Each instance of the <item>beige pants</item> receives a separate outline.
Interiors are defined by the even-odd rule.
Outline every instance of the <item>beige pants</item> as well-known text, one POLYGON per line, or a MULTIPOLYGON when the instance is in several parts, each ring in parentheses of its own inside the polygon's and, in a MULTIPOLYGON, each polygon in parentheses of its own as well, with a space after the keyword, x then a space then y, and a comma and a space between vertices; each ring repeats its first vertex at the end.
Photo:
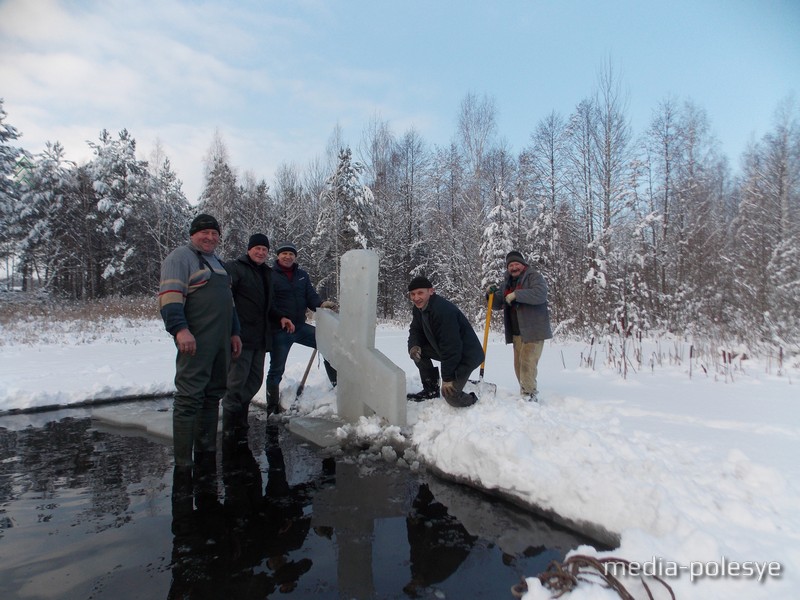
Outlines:
POLYGON ((513 343, 514 359, 514 367, 516 376, 520 384, 520 393, 524 395, 527 394, 533 394, 537 392, 537 383, 538 363, 542 353, 545 340, 541 340, 527 343, 523 342, 521 336, 515 335, 512 339, 513 343))

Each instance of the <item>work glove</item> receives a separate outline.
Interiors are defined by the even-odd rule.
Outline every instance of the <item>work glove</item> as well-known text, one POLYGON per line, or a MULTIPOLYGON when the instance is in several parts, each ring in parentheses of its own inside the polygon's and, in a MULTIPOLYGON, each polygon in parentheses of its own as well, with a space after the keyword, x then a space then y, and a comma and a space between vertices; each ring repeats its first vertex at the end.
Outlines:
POLYGON ((413 347, 409 349, 409 355, 412 360, 417 363, 421 360, 422 356, 422 352, 421 347, 417 346, 413 346, 413 347))
POLYGON ((515 292, 511 291, 513 292, 511 292, 505 296, 505 302, 509 304, 510 306, 513 301, 514 301, 516 297, 515 292))
POLYGON ((334 302, 327 300, 321 303, 320 307, 322 308, 331 309, 335 309, 336 305, 334 302))
POLYGON ((492 284, 486 288, 486 294, 488 295, 497 293, 498 289, 497 285, 493 284, 492 284))
POLYGON ((456 392, 455 385, 455 381, 444 381, 441 387, 441 391, 444 397, 449 398, 455 396, 456 392))

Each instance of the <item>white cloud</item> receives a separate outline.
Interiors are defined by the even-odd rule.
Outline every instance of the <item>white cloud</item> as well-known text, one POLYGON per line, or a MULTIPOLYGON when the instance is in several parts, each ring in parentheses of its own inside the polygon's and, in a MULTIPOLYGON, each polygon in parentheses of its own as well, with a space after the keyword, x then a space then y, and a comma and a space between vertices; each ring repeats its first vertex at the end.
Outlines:
MULTIPOLYGON (((320 0, 284 2, 269 1, 111 0, 0 0, 0 80, 9 122, 23 134, 23 147, 36 153, 49 141, 61 141, 73 161, 89 153, 84 141, 97 138, 99 131, 127 128, 143 148, 160 138, 191 199, 202 183, 202 158, 217 127, 229 143, 234 166, 268 179, 282 161, 302 165, 324 152, 328 135, 340 123, 347 142, 355 146, 369 120, 378 113, 399 136, 413 126, 429 144, 447 144, 454 131, 459 102, 469 90, 494 96, 503 127, 498 133, 519 152, 538 122, 553 110, 566 116, 593 89, 595 72, 607 50, 622 59, 633 98, 640 99, 631 111, 646 121, 656 88, 649 77, 657 71, 658 81, 705 107, 722 140, 738 131, 747 135, 772 117, 762 107, 775 103, 798 85, 796 40, 779 56, 762 58, 764 79, 743 95, 728 93, 714 108, 711 97, 740 82, 725 69, 760 51, 757 47, 740 56, 725 36, 702 41, 710 50, 688 63, 676 41, 687 26, 705 26, 714 13, 702 3, 691 17, 667 21, 673 10, 665 11, 658 28, 647 19, 634 29, 617 23, 611 9, 600 9, 593 3, 535 9, 524 1, 485 10, 467 6, 455 16, 448 8, 401 4, 385 7, 363 0, 334 4, 320 0), (642 51, 644 39, 657 65, 642 51), (716 86, 708 73, 720 74, 716 86)), ((754 14, 726 13, 728 20, 749 24, 754 14)), ((649 16, 648 10, 630 7, 631 19, 649 16)), ((765 31, 780 41, 782 31, 765 31)), ((722 26, 708 33, 723 36, 722 26)))

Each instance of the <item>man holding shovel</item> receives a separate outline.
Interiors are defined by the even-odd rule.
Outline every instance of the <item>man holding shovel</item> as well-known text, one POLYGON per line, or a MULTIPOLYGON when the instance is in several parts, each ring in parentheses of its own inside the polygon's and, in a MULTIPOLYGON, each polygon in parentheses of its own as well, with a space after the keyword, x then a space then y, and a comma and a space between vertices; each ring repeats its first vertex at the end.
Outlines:
POLYGON ((506 344, 513 344, 515 374, 520 384, 520 392, 523 398, 530 401, 538 401, 537 388, 538 363, 541 356, 545 340, 552 338, 547 299, 547 284, 541 273, 527 263, 519 251, 511 251, 506 255, 507 274, 498 294, 498 286, 492 285, 487 290, 487 294, 494 293, 492 310, 503 309, 506 344))
POLYGON ((440 361, 442 382, 441 392, 448 404, 455 407, 466 407, 475 403, 478 397, 472 392, 466 394, 463 390, 470 374, 483 362, 484 352, 472 326, 460 310, 452 303, 436 294, 430 281, 424 277, 415 277, 408 286, 410 298, 414 306, 408 341, 409 355, 418 367, 423 388, 420 392, 408 394, 408 398, 415 401, 421 401, 438 397, 440 390, 439 370, 433 365, 432 360, 440 361))

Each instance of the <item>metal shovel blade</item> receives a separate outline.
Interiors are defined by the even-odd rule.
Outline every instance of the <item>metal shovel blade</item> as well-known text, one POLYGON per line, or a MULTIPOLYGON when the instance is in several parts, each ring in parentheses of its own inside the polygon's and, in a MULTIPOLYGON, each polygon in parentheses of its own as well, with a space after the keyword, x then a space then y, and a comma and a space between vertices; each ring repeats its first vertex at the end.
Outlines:
POLYGON ((495 397, 497 389, 497 385, 481 379, 479 380, 469 380, 463 390, 468 393, 473 392, 480 398, 495 397))

